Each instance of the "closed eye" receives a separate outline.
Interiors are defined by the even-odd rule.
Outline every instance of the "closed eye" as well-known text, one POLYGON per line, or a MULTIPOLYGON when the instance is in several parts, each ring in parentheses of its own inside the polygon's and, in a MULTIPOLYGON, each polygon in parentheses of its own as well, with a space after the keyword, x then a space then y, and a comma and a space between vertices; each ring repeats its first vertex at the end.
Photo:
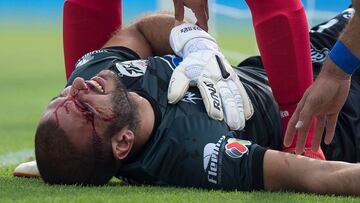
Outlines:
POLYGON ((87 103, 80 102, 76 100, 74 100, 75 102, 75 106, 76 104, 77 108, 84 112, 94 114, 95 112, 95 111, 92 106, 87 103))

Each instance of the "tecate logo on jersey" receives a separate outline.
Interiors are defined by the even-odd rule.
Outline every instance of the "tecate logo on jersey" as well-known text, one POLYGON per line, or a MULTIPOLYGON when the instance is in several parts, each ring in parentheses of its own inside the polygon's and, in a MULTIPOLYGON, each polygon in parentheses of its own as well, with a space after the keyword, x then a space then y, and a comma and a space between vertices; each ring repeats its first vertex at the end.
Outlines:
POLYGON ((246 140, 242 140, 234 138, 231 138, 227 140, 227 144, 225 146, 226 153, 229 157, 234 158, 240 158, 244 155, 248 153, 248 151, 249 151, 247 146, 251 146, 251 142, 246 140))
POLYGON ((223 154, 219 153, 221 144, 225 140, 225 136, 222 136, 215 145, 215 143, 209 143, 204 147, 203 158, 204 170, 207 174, 207 176, 208 182, 212 183, 217 184, 221 182, 221 178, 219 174, 221 174, 221 167, 218 166, 221 165, 222 155, 223 154))

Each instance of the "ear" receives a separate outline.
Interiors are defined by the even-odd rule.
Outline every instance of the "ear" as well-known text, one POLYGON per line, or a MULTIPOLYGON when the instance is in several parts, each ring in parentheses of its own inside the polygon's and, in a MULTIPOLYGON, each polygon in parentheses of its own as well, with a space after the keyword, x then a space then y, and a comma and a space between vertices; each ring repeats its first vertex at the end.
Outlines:
POLYGON ((111 140, 112 144, 112 149, 114 158, 118 160, 122 160, 126 158, 130 152, 133 146, 134 142, 134 135, 133 131, 129 130, 128 128, 124 128, 119 132, 114 135, 111 140))

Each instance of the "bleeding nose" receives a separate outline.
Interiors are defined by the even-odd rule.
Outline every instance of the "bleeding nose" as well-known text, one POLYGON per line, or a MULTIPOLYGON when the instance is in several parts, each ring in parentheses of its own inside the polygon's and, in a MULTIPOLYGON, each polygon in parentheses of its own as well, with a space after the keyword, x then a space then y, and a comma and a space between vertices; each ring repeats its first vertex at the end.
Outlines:
POLYGON ((75 78, 72 84, 71 90, 70 91, 70 95, 74 97, 82 90, 83 90, 87 91, 88 89, 87 85, 86 84, 84 79, 79 77, 78 77, 76 78, 75 78))

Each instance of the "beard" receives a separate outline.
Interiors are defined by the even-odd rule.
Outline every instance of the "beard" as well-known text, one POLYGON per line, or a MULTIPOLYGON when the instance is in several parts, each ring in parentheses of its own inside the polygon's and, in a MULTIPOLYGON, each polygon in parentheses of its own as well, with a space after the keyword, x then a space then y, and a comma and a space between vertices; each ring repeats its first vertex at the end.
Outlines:
POLYGON ((131 130, 135 131, 137 128, 139 123, 139 119, 137 107, 136 103, 129 97, 128 91, 121 81, 120 78, 115 75, 111 75, 112 79, 116 82, 116 86, 115 90, 111 94, 111 102, 112 108, 114 112, 117 116, 112 122, 106 131, 106 137, 111 137, 123 128, 127 126, 131 130))
POLYGON ((112 144, 111 138, 114 136, 125 127, 128 127, 131 131, 136 131, 139 123, 137 106, 135 102, 129 96, 128 92, 126 88, 123 84, 118 76, 113 74, 104 76, 111 80, 114 80, 116 86, 114 91, 110 92, 111 98, 111 107, 116 116, 116 117, 112 119, 111 123, 105 131, 104 136, 98 141, 93 141, 94 154, 95 158, 101 167, 108 169, 115 169, 112 171, 117 171, 122 165, 123 160, 115 160, 113 155, 112 144))

